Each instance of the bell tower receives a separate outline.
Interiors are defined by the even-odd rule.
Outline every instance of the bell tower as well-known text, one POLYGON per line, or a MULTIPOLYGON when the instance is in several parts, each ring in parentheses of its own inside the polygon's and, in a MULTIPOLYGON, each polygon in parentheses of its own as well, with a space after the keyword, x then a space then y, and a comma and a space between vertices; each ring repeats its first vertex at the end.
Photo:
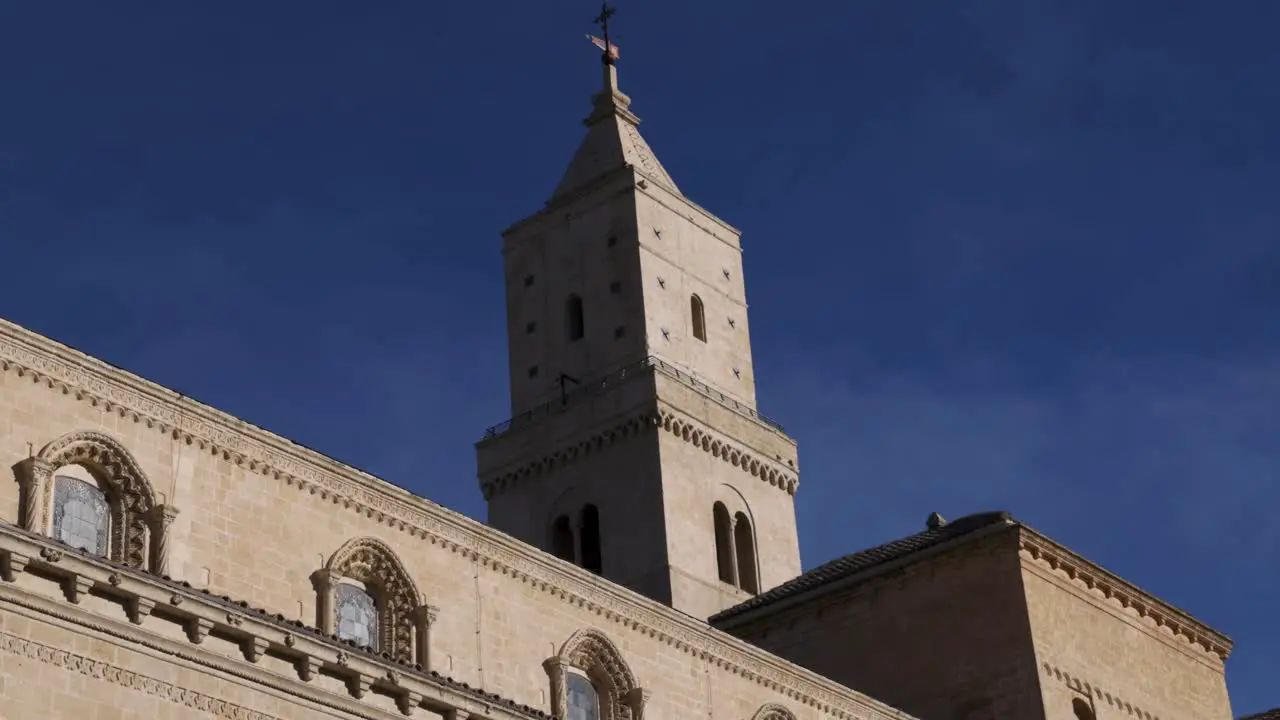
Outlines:
POLYGON ((512 420, 489 429, 477 446, 479 480, 488 504, 489 525, 695 617, 705 618, 799 574, 800 563, 793 496, 798 486, 797 447, 781 428, 757 413, 739 232, 685 197, 637 130, 640 122, 618 85, 617 48, 608 40, 606 7, 604 40, 592 38, 603 51, 602 90, 595 96, 582 141, 545 208, 503 232, 512 420))

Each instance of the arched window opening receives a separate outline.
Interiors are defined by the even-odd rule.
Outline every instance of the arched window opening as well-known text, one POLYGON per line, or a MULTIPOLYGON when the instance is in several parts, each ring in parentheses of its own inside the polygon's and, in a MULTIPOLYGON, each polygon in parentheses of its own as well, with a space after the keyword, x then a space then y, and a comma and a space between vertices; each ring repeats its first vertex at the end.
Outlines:
POLYGON ((60 475, 55 477, 54 486, 53 521, 53 537, 73 547, 96 555, 105 556, 109 555, 109 548, 111 504, 106 493, 95 484, 73 477, 60 475))
POLYGON ((344 579, 335 586, 334 623, 336 633, 340 639, 354 641, 357 645, 378 650, 378 603, 373 595, 368 592, 363 585, 344 579))
POLYGON ((177 512, 172 506, 158 505, 150 484, 129 452, 112 437, 95 431, 76 431, 49 442, 38 454, 25 460, 16 468, 21 486, 21 523, 27 531, 50 535, 78 549, 103 556, 129 567, 165 574, 168 568, 168 530, 177 512))
POLYGON ((424 604, 408 573, 393 551, 381 541, 371 538, 357 538, 347 542, 330 558, 326 566, 311 575, 317 594, 317 626, 325 635, 336 635, 343 639, 388 654, 397 661, 421 664, 425 668, 429 666, 430 630, 436 610, 424 604))
POLYGON ((566 678, 567 720, 601 720, 599 693, 590 679, 580 672, 570 668, 566 678))
POLYGON ((600 534, 600 522, 598 508, 592 504, 587 504, 582 510, 580 520, 581 554, 582 566, 586 569, 597 574, 602 574, 602 558, 600 534))
POLYGON ((737 580, 735 573, 732 523, 726 506, 721 502, 716 502, 713 506, 713 518, 716 554, 719 578, 722 582, 736 586, 737 580))
POLYGON ((695 293, 690 300, 692 328, 693 336, 697 339, 705 343, 707 339, 705 313, 703 302, 695 293))
POLYGON ((759 585, 756 570, 756 562, 754 546, 754 535, 750 521, 744 512, 739 512, 736 516, 733 530, 737 560, 739 587, 743 590, 753 594, 759 594, 759 585))
POLYGON ((566 324, 569 342, 578 340, 584 337, 585 331, 583 302, 580 296, 576 295, 570 295, 566 304, 566 324))
POLYGON ((1096 720, 1096 716, 1090 704, 1081 698, 1075 698, 1072 703, 1074 714, 1077 720, 1096 720))
POLYGON ((574 546, 575 542, 570 520, 567 516, 561 515, 554 521, 551 532, 551 549, 553 554, 560 559, 573 562, 575 558, 574 546))

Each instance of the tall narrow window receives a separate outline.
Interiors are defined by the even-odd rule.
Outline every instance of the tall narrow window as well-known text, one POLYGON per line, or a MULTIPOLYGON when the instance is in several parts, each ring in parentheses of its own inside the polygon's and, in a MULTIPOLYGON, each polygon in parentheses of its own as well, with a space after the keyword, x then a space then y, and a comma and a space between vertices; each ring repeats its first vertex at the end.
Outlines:
POLYGON ((756 595, 759 591, 759 586, 756 570, 756 563, 754 547, 754 535, 750 521, 745 513, 739 512, 736 516, 733 530, 738 566, 738 573, 739 587, 743 590, 756 595))
POLYGON ((586 569, 597 574, 602 574, 602 557, 600 535, 600 522, 598 508, 592 504, 588 504, 582 509, 580 524, 581 550, 582 566, 586 569))
POLYGON ((54 487, 53 534, 55 538, 73 547, 97 555, 107 556, 109 549, 110 505, 106 495, 98 486, 77 478, 57 475, 54 487))
POLYGON ((334 590, 334 627, 339 638, 353 641, 359 646, 377 649, 378 629, 378 615, 377 604, 373 596, 361 585, 348 580, 338 582, 334 590))
POLYGON ((567 720, 601 720, 599 695, 589 678, 582 674, 570 670, 567 674, 566 680, 567 720))
POLYGON ((566 324, 568 336, 568 340, 572 342, 583 338, 585 330, 583 302, 580 296, 576 295, 570 295, 566 304, 566 324))
POLYGON ((692 331, 695 338, 705 343, 707 339, 705 315, 704 305, 701 299, 696 294, 691 296, 690 302, 691 312, 692 331))
POLYGON ((1095 714, 1089 703, 1080 698, 1075 698, 1072 703, 1074 714, 1077 720, 1095 720, 1095 714))
POLYGON ((734 571, 733 544, 734 540, 730 515, 725 505, 717 501, 713 506, 713 518, 716 554, 719 578, 722 582, 732 585, 737 585, 734 571))
POLYGON ((551 533, 551 545, 552 553, 558 558, 572 562, 575 560, 574 545, 574 537, 570 520, 567 516, 561 515, 553 522, 551 533))

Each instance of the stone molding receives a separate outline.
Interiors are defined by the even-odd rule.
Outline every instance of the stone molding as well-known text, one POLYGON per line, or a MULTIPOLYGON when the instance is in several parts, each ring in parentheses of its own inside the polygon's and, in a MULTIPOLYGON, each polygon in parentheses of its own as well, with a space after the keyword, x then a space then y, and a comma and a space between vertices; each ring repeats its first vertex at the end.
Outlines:
POLYGON ((720 434, 695 421, 668 408, 659 408, 662 429, 716 457, 793 496, 798 492, 799 482, 798 477, 774 467, 773 461, 754 451, 736 446, 720 434))
POLYGON ((1084 680, 1046 662, 1041 665, 1046 677, 1059 681, 1068 687, 1087 696, 1101 700, 1116 711, 1125 713, 1141 720, 1160 720, 1159 716, 1145 710, 1107 691, 1096 685, 1084 680))
POLYGON ((208 453, 371 518, 534 586, 541 592, 572 602, 612 622, 646 635, 823 713, 846 720, 909 717, 897 710, 613 584, 508 537, 476 521, 224 413, 0 319, 0 369, 158 431, 208 453))
POLYGON ((1188 614, 1154 597, 1029 528, 1022 527, 1019 533, 1019 552, 1024 558, 1050 571, 1057 577, 1063 576, 1078 588, 1088 591, 1091 596, 1104 600, 1113 606, 1124 610, 1133 609, 1139 618, 1167 631, 1164 637, 1181 639, 1184 645, 1213 655, 1224 662, 1231 652, 1232 642, 1228 637, 1210 628, 1188 614))
POLYGON ((97 660, 6 633, 0 631, 0 651, 54 666, 89 677, 108 681, 120 686, 141 692, 221 718, 233 718, 237 720, 285 720, 280 718, 136 672, 128 670, 97 660))
POLYGON ((797 720, 795 715, 784 706, 776 704, 766 704, 759 709, 751 720, 797 720))
POLYGON ((600 703, 601 720, 641 720, 648 694, 639 684, 616 645, 599 629, 585 628, 573 633, 557 654, 542 663, 550 679, 552 715, 558 718, 567 717, 566 674, 571 667, 585 673, 596 687, 600 703))
POLYGON ((394 698, 403 714, 409 716, 419 707, 436 714, 452 710, 478 715, 511 719, 546 718, 545 713, 367 651, 360 650, 351 643, 325 637, 310 628, 186 586, 71 550, 57 550, 48 538, 27 536, 24 532, 0 524, 0 557, 7 572, 0 588, 0 600, 225 673, 310 701, 369 718, 385 717, 384 712, 355 701, 372 692, 394 698), (128 624, 77 608, 79 597, 89 591, 120 606, 128 624), (18 572, 61 585, 67 604, 31 593, 15 584, 18 572), (212 635, 238 645, 244 658, 241 663, 217 652, 198 649, 212 635), (351 700, 308 685, 319 673, 345 681, 351 700), (296 682, 257 666, 265 654, 293 664, 298 676, 296 682), (169 623, 183 626, 188 645, 145 631, 147 623, 169 623))
POLYGON ((626 417, 578 442, 559 448, 480 484, 484 499, 489 500, 523 482, 639 435, 648 427, 657 427, 719 459, 741 469, 758 479, 793 496, 798 490, 799 478, 775 467, 775 463, 759 453, 736 445, 720 434, 669 407, 661 406, 656 411, 646 410, 626 417))

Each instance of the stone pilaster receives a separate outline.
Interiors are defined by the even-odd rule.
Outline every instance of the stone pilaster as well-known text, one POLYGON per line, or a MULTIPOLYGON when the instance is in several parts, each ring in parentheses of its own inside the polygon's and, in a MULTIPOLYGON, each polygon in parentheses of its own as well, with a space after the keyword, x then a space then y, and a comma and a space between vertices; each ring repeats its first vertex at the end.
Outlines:
POLYGON ((317 596, 316 603, 316 626, 324 635, 331 635, 335 633, 334 609, 335 588, 341 576, 337 571, 326 568, 317 571, 311 575, 311 580, 317 596))
POLYGON ((415 656, 414 661, 425 671, 430 672, 431 630, 438 617, 439 608, 429 605, 422 605, 414 609, 412 615, 415 631, 415 656))
POLYGON ((550 713, 553 718, 562 719, 567 716, 567 699, 566 680, 569 666, 567 659, 557 656, 544 660, 543 667, 547 674, 550 681, 550 713))
POLYGON ((167 504, 154 506, 147 517, 148 528, 150 533, 151 557, 150 564, 152 573, 164 576, 170 576, 171 525, 179 513, 177 508, 167 504))
POLYGON ((17 468, 21 499, 21 516, 19 520, 22 528, 33 533, 45 533, 44 508, 51 491, 53 473, 57 469, 52 462, 38 458, 31 457, 22 461, 17 468))

